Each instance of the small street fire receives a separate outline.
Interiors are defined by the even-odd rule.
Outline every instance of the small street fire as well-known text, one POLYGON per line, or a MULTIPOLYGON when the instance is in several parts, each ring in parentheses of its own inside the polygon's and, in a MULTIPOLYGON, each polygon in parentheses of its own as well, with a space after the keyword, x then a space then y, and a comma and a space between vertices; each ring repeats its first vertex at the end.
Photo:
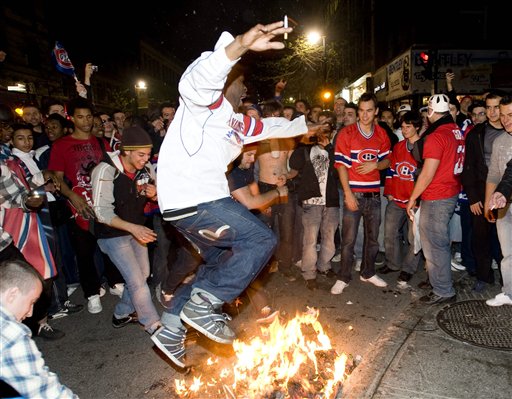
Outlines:
MULTIPOLYGON (((309 307, 307 311, 284 323, 277 318, 267 327, 262 327, 260 336, 253 337, 248 343, 237 340, 232 344, 236 358, 232 367, 222 369, 217 376, 204 381, 202 376, 192 377, 191 381, 175 380, 175 391, 181 398, 272 399, 319 398, 332 399, 341 397, 342 384, 350 367, 346 365, 348 357, 344 354, 338 355, 333 348, 318 319, 319 311, 309 307)), ((211 366, 217 362, 209 358, 208 362, 211 366)))

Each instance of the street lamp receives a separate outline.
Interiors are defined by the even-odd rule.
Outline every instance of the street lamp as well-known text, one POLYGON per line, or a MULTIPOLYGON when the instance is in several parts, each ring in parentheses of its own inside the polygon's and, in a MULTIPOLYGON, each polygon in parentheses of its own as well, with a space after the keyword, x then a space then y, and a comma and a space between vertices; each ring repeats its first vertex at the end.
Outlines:
POLYGON ((140 109, 147 109, 149 104, 146 81, 142 80, 139 80, 135 86, 136 95, 137 101, 137 108, 140 109))

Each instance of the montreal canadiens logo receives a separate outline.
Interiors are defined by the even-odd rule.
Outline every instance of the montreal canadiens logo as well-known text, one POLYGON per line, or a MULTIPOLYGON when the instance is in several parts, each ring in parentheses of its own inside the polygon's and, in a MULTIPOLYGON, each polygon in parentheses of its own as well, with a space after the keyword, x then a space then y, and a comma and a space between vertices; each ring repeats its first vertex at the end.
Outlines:
POLYGON ((377 160, 377 151, 373 149, 365 149, 360 151, 357 155, 357 161, 360 163, 369 162, 373 162, 377 160))
POLYGON ((60 66, 71 69, 73 68, 73 66, 68 56, 67 52, 63 49, 57 49, 55 50, 56 56, 56 58, 60 66))
POLYGON ((416 168, 412 163, 408 162, 402 162, 396 165, 396 171, 400 178, 404 180, 413 180, 414 174, 416 170, 416 168))

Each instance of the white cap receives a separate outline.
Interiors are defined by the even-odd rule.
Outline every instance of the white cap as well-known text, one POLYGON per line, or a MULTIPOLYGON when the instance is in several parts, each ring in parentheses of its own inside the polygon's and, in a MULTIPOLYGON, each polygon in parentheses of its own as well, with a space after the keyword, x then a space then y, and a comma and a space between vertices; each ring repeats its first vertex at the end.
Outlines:
POLYGON ((398 113, 411 111, 411 106, 408 104, 402 104, 398 109, 398 113))

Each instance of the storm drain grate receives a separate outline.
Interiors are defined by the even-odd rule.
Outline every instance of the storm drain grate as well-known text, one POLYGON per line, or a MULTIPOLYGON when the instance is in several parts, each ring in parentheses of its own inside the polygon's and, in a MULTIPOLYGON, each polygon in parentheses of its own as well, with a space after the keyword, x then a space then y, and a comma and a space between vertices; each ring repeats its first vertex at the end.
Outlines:
POLYGON ((453 337, 464 342, 486 348, 512 351, 512 306, 507 306, 493 307, 486 305, 485 300, 469 300, 450 305, 442 309, 437 316, 437 321, 440 328, 453 337))

